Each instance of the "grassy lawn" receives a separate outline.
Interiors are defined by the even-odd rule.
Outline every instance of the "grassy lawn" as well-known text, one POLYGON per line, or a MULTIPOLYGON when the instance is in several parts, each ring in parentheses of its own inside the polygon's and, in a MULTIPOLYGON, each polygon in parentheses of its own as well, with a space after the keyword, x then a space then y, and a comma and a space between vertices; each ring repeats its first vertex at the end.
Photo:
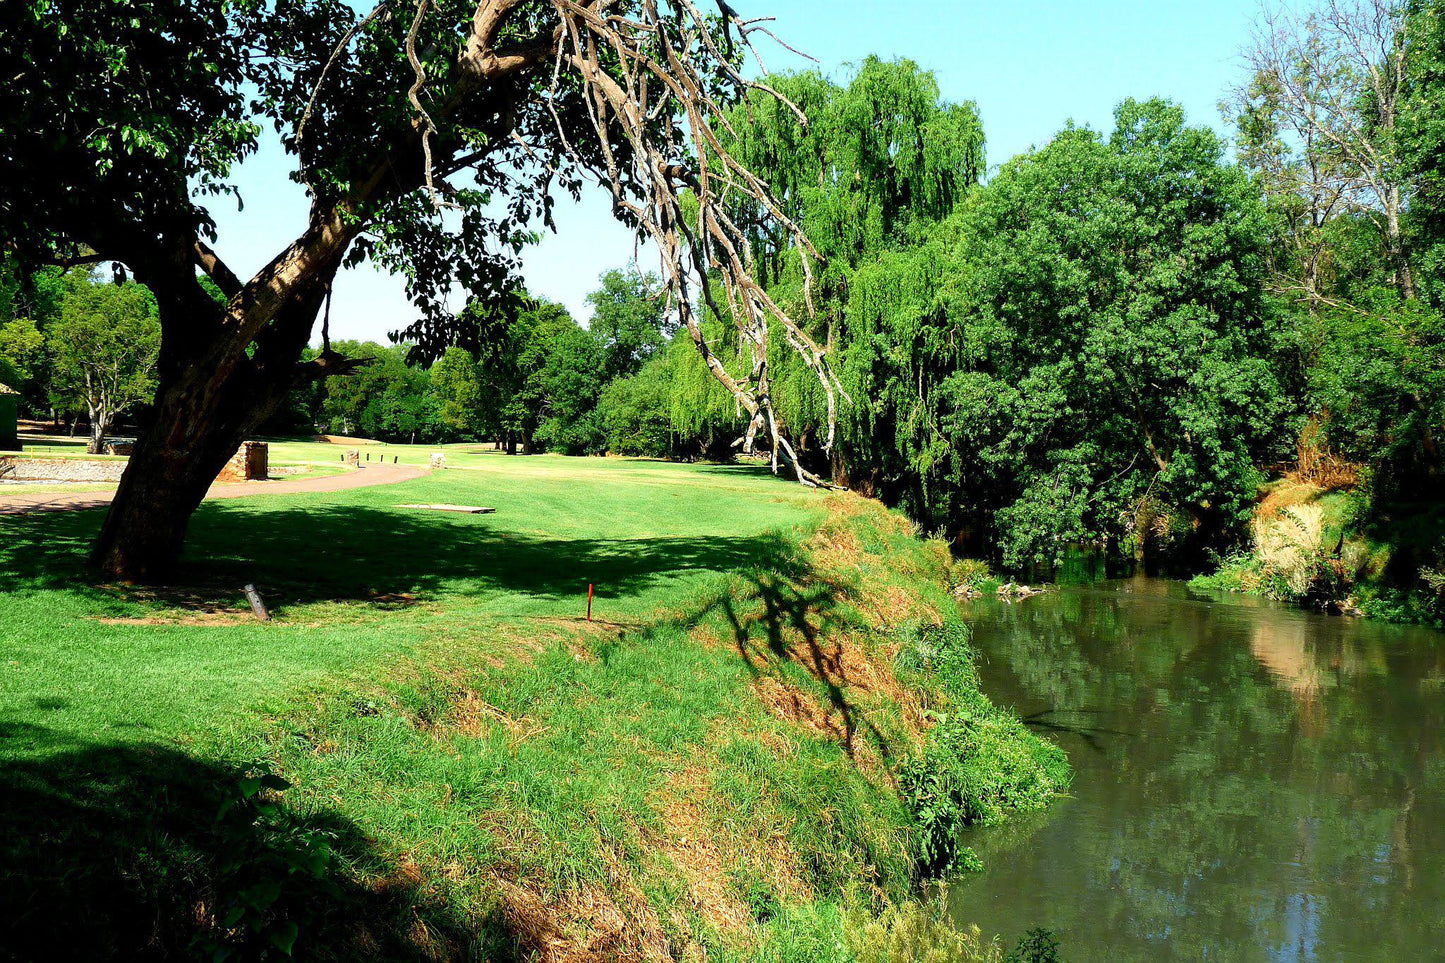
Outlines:
MULTIPOLYGON (((259 956, 289 948, 305 958, 660 959, 703 951, 715 958, 812 958, 841 945, 845 912, 908 898, 918 872, 918 821, 898 786, 914 778, 933 710, 951 713, 984 735, 947 756, 959 789, 951 804, 974 819, 1039 805, 1066 780, 1058 754, 986 704, 967 669, 929 668, 930 627, 946 625, 948 556, 894 515, 857 497, 812 493, 753 469, 606 459, 516 458, 452 448, 448 470, 409 483, 341 492, 206 503, 193 521, 184 585, 153 593, 93 584, 81 563, 99 512, 0 519, 0 753, 7 776, 0 825, 0 956, 73 951, 97 959, 146 954, 259 956), (258 584, 276 618, 264 626, 250 618, 239 589, 258 584), (473 516, 402 509, 404 503, 486 504, 497 513, 473 516), (585 621, 587 584, 595 585, 594 622, 585 621)), ((278 452, 295 459, 333 447, 287 442, 278 452)), ((423 463, 432 449, 396 449, 403 463, 423 463)))
MULTIPOLYGON (((192 582, 182 594, 155 598, 91 586, 80 564, 101 512, 0 520, 0 612, 10 670, 0 681, 6 721, 61 732, 133 738, 139 734, 200 742, 238 719, 254 718, 260 699, 272 704, 327 676, 410 651, 442 627, 511 620, 515 632, 533 619, 583 619, 588 582, 596 584, 594 608, 598 619, 633 623, 679 602, 711 577, 744 566, 782 527, 810 523, 821 512, 817 497, 764 475, 727 469, 554 458, 513 459, 497 456, 482 470, 449 472, 408 483, 329 494, 268 497, 205 504, 195 518, 187 560, 192 582), (398 505, 437 502, 485 503, 498 513, 475 516, 401 509, 398 505), (258 585, 277 619, 272 626, 255 625, 240 590, 249 581, 258 585)), ((46 739, 17 741, 43 751, 46 739)))

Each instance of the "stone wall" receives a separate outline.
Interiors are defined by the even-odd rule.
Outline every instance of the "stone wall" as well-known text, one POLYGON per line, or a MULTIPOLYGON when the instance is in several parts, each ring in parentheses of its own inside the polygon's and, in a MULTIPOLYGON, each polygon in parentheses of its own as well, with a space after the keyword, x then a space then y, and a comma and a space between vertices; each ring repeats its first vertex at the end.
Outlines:
MULTIPOLYGON (((0 480, 20 482, 118 482, 127 466, 127 461, 73 458, 43 458, 18 455, 0 455, 0 480)), ((231 482, 268 479, 269 466, 268 447, 265 443, 245 442, 223 469, 218 478, 220 482, 231 482)))
POLYGON ((243 443, 237 452, 223 468, 217 480, 221 482, 238 482, 252 480, 267 480, 269 472, 269 449, 266 443, 248 441, 243 443))
POLYGON ((43 482, 47 481, 70 482, 118 482, 126 467, 127 462, 101 460, 40 458, 17 456, 0 456, 0 477, 7 481, 43 482))

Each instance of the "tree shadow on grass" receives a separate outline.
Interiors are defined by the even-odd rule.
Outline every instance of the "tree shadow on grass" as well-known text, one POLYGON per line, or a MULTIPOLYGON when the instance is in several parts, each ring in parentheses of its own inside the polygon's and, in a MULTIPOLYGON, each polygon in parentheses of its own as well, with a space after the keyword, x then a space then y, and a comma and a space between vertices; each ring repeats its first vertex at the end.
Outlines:
MULTIPOLYGON (((268 601, 285 604, 331 601, 421 600, 434 593, 518 592, 551 599, 585 594, 589 583, 603 600, 634 596, 688 572, 726 572, 778 558, 781 537, 775 533, 746 536, 651 536, 635 539, 538 537, 497 527, 490 516, 464 516, 341 505, 310 506, 259 511, 207 506, 195 519, 174 601, 220 593, 234 602, 241 585, 253 582, 268 592, 268 601)), ((96 576, 83 563, 100 518, 99 513, 81 512, 59 517, 8 519, 0 548, 0 591, 27 589, 90 590, 96 576)))
POLYGON ((741 575, 746 587, 742 592, 724 594, 701 612, 700 619, 719 611, 729 627, 737 653, 755 678, 764 674, 768 661, 791 662, 802 666, 822 687, 831 709, 841 721, 840 744, 850 759, 855 756, 855 738, 866 735, 886 762, 893 757, 888 739, 849 695, 849 690, 864 684, 866 680, 855 678, 844 650, 844 641, 854 627, 842 604, 853 588, 823 574, 804 557, 779 552, 770 556, 768 565, 753 567, 741 575), (757 600, 748 606, 747 599, 757 600))
POLYGON ((415 871, 404 872, 375 850, 355 824, 332 812, 301 814, 276 804, 282 783, 253 771, 154 746, 70 742, 50 729, 0 721, 0 758, 5 758, 0 796, 0 959, 211 959, 224 948, 230 960, 280 956, 287 947, 300 959, 509 959, 520 955, 519 942, 498 912, 470 921, 436 895, 415 871))

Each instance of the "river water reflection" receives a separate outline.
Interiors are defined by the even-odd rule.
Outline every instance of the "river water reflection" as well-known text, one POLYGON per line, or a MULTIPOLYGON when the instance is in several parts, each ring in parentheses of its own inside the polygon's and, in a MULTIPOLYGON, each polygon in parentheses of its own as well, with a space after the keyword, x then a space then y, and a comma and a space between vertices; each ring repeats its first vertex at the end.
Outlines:
POLYGON ((1175 582, 1141 578, 1057 591, 1012 606, 988 600, 968 604, 986 692, 1066 748, 1076 773, 1072 794, 1036 816, 968 834, 987 870, 954 886, 949 896, 956 917, 1013 940, 1036 924, 1056 930, 1069 960, 1417 960, 1445 958, 1445 633, 1307 613, 1254 599, 1201 597, 1175 582))

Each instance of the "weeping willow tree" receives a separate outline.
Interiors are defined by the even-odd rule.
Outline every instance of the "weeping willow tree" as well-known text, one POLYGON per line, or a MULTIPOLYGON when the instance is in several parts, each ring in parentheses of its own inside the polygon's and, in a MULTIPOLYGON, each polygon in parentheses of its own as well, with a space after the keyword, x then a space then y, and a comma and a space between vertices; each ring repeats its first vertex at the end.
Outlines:
POLYGON ((926 244, 981 178, 985 163, 983 131, 974 104, 943 101, 935 77, 909 60, 889 62, 869 57, 844 85, 811 71, 775 78, 774 87, 809 120, 806 124, 784 102, 752 102, 729 113, 724 140, 730 155, 761 175, 789 219, 805 231, 815 257, 804 259, 780 222, 759 205, 744 202, 737 218, 757 259, 759 277, 780 306, 794 316, 812 318, 807 333, 836 359, 841 392, 850 403, 839 409, 805 362, 806 354, 791 350, 787 331, 776 332, 766 347, 780 413, 801 451, 821 464, 824 452, 830 451, 833 480, 883 492, 905 475, 902 463, 922 425, 915 400, 942 369, 932 347, 914 345, 908 319, 858 311, 856 281, 860 269, 926 244), (832 447, 834 420, 840 435, 832 447))
MULTIPOLYGON (((1181 551, 1240 528, 1260 476, 1254 467, 1276 456, 1280 427, 1293 413, 1278 376, 1279 324, 1263 302, 1265 229, 1258 198, 1245 173, 1224 161, 1224 143, 1164 101, 1124 102, 1109 136, 1070 127, 1044 148, 1011 161, 982 186, 983 137, 972 107, 944 104, 931 77, 910 63, 869 60, 845 87, 808 73, 778 81, 778 87, 814 121, 804 128, 778 109, 729 114, 737 136, 728 149, 765 177, 790 219, 806 230, 818 258, 802 262, 760 213, 745 225, 769 290, 786 310, 813 301, 811 336, 830 350, 847 397, 832 465, 833 478, 898 503, 927 528, 967 537, 1011 566, 1057 562, 1064 547, 1078 542, 1176 544, 1181 551)), ((772 346, 773 376, 793 438, 810 452, 825 447, 829 402, 778 339, 772 346)))

